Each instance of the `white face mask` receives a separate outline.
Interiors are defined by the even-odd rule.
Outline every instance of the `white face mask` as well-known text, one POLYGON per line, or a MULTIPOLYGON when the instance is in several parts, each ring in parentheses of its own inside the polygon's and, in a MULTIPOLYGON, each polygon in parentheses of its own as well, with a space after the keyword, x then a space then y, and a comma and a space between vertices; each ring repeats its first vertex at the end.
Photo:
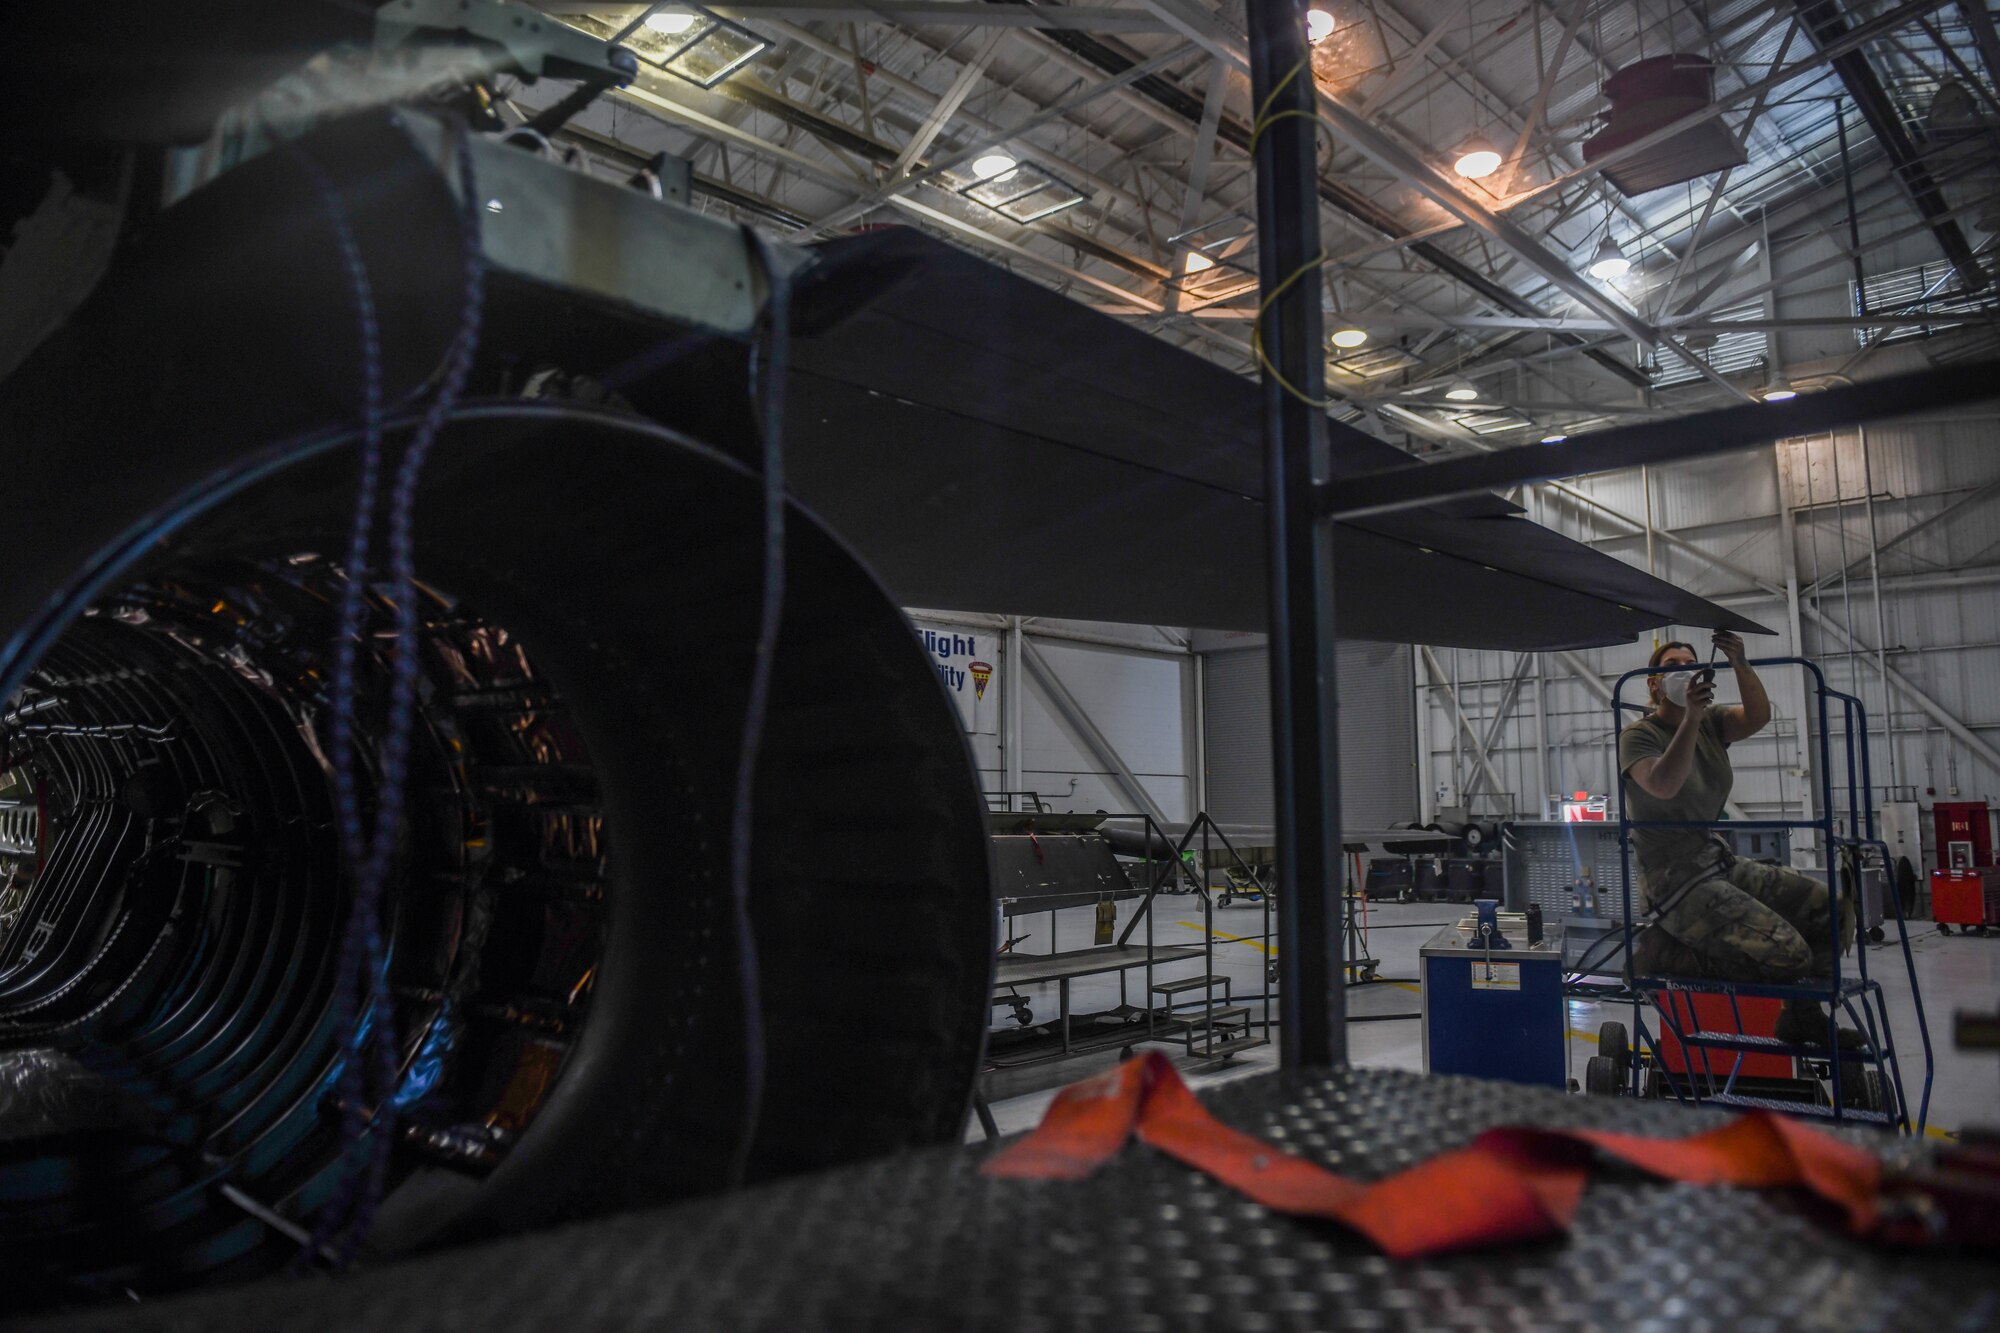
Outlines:
POLYGON ((1679 671, 1659 677, 1660 690, 1665 699, 1679 707, 1686 707, 1689 689, 1699 673, 1692 671, 1679 671))
POLYGON ((1678 672, 1661 677, 1661 695, 1676 706, 1685 707, 1687 700, 1688 690, 1693 678, 1693 672, 1678 672))

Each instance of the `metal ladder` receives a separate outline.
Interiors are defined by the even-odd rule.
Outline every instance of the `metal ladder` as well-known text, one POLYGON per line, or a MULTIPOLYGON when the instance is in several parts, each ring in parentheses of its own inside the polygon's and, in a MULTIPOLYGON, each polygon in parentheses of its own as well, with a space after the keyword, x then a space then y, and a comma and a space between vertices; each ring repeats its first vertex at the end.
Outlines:
MULTIPOLYGON (((1934 1073, 1933 1051, 1899 895, 1885 890, 1885 906, 1893 909, 1923 1049, 1924 1071, 1921 1099, 1912 1117, 1882 985, 1870 976, 1858 897, 1867 856, 1879 855, 1888 881, 1893 865, 1886 843, 1876 835, 1865 710, 1859 699, 1829 687, 1820 668, 1808 658, 1784 657, 1749 662, 1752 667, 1797 666, 1812 680, 1819 721, 1818 820, 1728 821, 1733 829, 1804 829, 1818 831, 1826 850, 1833 952, 1832 975, 1789 983, 1734 982, 1692 978, 1632 976, 1633 1032, 1671 1096, 1682 1102, 1773 1110, 1788 1114, 1891 1126, 1905 1133, 1923 1134, 1934 1073), (1831 1105, 1755 1096, 1737 1089, 1746 1055, 1781 1055, 1827 1068, 1831 1105), (1806 1046, 1742 1032, 1741 998, 1809 999, 1829 1006, 1825 1047, 1806 1046), (1835 806, 1830 703, 1841 704, 1846 770, 1845 835, 1835 806), (1844 976, 1839 945, 1840 905, 1845 895, 1858 899, 1855 974, 1844 976), (1691 999, 1698 995, 1726 995, 1737 1032, 1703 1029, 1691 999), (1684 1075, 1666 1069, 1659 1039, 1646 1021, 1649 998, 1665 1035, 1670 1032, 1687 1058, 1684 1075), (1839 1049, 1838 1028, 1843 1013, 1864 1036, 1861 1048, 1839 1049), (1850 1094, 1867 1092, 1873 1084, 1881 1088, 1883 1105, 1866 1107, 1850 1094), (1731 1066, 1724 1075, 1707 1051, 1728 1052, 1731 1066), (1689 996, 1684 1022, 1679 996, 1689 996), (1860 1088, 1842 1086, 1859 1075, 1860 1088)), ((1711 828, 1708 824, 1631 820, 1625 805, 1625 778, 1619 774, 1619 825, 1626 967, 1630 974, 1636 937, 1631 879, 1631 829, 1650 827, 1711 828)), ((1625 711, 1642 712, 1643 707, 1623 701, 1627 681, 1676 669, 1647 667, 1621 674, 1612 690, 1613 736, 1621 733, 1625 711)), ((1633 1061, 1629 1092, 1640 1095, 1640 1066, 1633 1061)), ((1726 662, 1678 668, 1732 670, 1726 662)))

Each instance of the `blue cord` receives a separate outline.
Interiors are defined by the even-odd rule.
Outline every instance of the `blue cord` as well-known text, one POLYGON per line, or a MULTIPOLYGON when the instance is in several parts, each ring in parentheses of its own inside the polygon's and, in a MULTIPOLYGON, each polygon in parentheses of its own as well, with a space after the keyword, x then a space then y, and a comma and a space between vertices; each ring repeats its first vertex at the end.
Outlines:
POLYGON ((753 797, 756 767, 768 711, 774 661, 785 599, 785 497, 783 422, 790 355, 790 280, 761 236, 746 227, 744 233, 770 287, 766 341, 750 350, 751 393, 761 404, 763 480, 763 580, 757 643, 742 730, 731 829, 731 895, 738 956, 745 1063, 745 1111, 730 1175, 731 1184, 743 1183, 761 1115, 766 1077, 766 1028, 762 1002, 759 958, 750 910, 753 797))
POLYGON ((394 1135, 400 1052, 389 995, 382 901, 402 819, 419 673, 413 515, 423 466, 467 382, 481 334, 485 278, 470 131, 461 126, 455 136, 464 273, 460 328, 449 351, 442 378, 394 475, 387 504, 387 572, 394 623, 388 714, 377 754, 376 806, 372 825, 363 817, 355 751, 358 658, 366 623, 365 599, 383 458, 384 414, 381 334, 371 284, 344 199, 328 173, 294 144, 287 150, 308 174, 341 253, 343 276, 360 331, 364 433, 359 482, 338 609, 329 721, 329 751, 342 852, 354 876, 353 900, 336 971, 334 1004, 347 1023, 337 1084, 341 1103, 342 1170, 333 1194, 321 1209, 301 1258, 326 1253, 334 1235, 344 1233, 333 1255, 338 1266, 350 1265, 365 1241, 385 1190, 394 1135), (368 1114, 366 1065, 372 1055, 379 1096, 372 1119, 368 1114))

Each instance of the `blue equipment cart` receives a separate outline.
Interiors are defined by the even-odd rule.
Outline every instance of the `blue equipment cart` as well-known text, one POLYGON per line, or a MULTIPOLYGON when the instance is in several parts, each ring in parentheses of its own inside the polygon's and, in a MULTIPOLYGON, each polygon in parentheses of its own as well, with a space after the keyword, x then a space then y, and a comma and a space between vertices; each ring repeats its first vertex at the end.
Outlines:
POLYGON ((1563 989, 1564 957, 1558 942, 1548 938, 1529 945, 1523 916, 1498 912, 1498 941, 1479 934, 1480 915, 1443 928, 1420 949, 1421 1008, 1425 1067, 1427 1071, 1566 1087, 1566 1013, 1563 989))

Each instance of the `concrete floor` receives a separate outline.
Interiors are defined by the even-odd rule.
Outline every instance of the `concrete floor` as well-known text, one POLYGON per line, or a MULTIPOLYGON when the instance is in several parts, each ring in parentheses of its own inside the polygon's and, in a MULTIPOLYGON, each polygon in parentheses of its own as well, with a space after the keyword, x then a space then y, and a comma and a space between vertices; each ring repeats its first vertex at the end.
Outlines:
MULTIPOLYGON (((1933 1137, 1953 1135, 1964 1124, 2000 1124, 2000 1056, 1951 1050, 1951 1015, 1955 1009, 1992 1009, 2000 999, 2000 931, 1984 937, 1942 936, 1929 921, 1911 925, 1911 946, 1936 1059, 1926 1131, 1933 1137)), ((1385 981, 1347 991, 1349 1057, 1356 1065, 1421 1070, 1423 1063, 1419 1021, 1384 1017, 1418 1012, 1417 951, 1438 929, 1467 910, 1457 905, 1376 903, 1368 905, 1368 953, 1379 960, 1385 981)), ((1204 924, 1200 901, 1191 894, 1156 899, 1155 944, 1197 944, 1215 938, 1214 974, 1231 977, 1236 1001, 1261 994, 1268 943, 1265 912, 1254 904, 1216 908, 1204 924)), ((983 1086, 1002 1134, 1031 1129, 1059 1088, 1116 1063, 1117 1050, 988 1074, 983 1086)), ((1907 975, 1892 924, 1888 943, 1868 947, 1868 969, 1884 986, 1909 1097, 1914 1105, 1922 1096, 1922 1048, 1907 975)), ((1571 1076, 1581 1082, 1585 1060, 1596 1053, 1598 1027, 1609 1017, 1631 1024, 1631 1006, 1571 1001, 1568 1040, 1571 1076)), ((1163 1045, 1196 1088, 1222 1082, 1276 1066, 1276 1043, 1219 1063, 1187 1058, 1178 1043, 1163 1045)), ((1121 1001, 1117 976, 1092 976, 1072 982, 1072 1011, 1080 1013, 1109 1009, 1121 1001)), ((1081 908, 1059 914, 1054 927, 1057 947, 1066 951, 1091 944, 1094 908, 1081 908)), ((1016 950, 1040 953, 1049 950, 1050 916, 1015 918, 1016 950)), ((1059 1011, 1056 985, 1022 986, 1038 1023, 1059 1011)), ((1162 966, 1156 979, 1201 974, 1201 959, 1162 966)), ((1143 1004, 1144 972, 1131 972, 1124 1000, 1143 1004)), ((1136 902, 1120 904, 1120 928, 1136 911, 1136 902)), ((1007 1026, 1006 1010, 995 1009, 996 1027, 1007 1026)), ((975 1122, 967 1138, 982 1137, 975 1122)))

